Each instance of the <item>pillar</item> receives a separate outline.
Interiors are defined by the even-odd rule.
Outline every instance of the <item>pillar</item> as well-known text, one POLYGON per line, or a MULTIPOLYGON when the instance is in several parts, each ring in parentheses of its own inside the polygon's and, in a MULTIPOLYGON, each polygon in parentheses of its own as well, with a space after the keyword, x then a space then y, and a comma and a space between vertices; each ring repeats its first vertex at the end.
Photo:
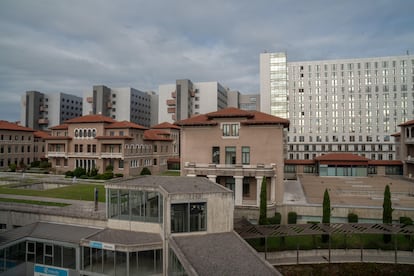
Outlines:
POLYGON ((207 175, 207 178, 211 181, 215 183, 216 183, 216 180, 217 176, 215 175, 207 175))
POLYGON ((243 192, 243 176, 234 176, 235 182, 235 189, 234 193, 235 197, 235 206, 242 206, 243 192))
POLYGON ((271 188, 270 199, 272 203, 275 203, 276 201, 276 177, 271 177, 271 188))
POLYGON ((263 179, 263 176, 256 176, 257 183, 256 200, 256 206, 259 207, 260 207, 260 199, 261 187, 263 179))

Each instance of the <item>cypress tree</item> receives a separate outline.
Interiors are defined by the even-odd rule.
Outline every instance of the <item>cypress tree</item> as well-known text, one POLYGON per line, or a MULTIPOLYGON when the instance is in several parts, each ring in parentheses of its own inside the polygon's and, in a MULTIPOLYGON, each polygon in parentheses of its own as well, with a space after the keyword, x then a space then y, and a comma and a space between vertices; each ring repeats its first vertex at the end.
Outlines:
MULTIPOLYGON (((331 211, 329 194, 326 188, 325 190, 323 200, 323 210, 322 223, 330 223, 331 211)), ((322 240, 323 242, 327 242, 329 239, 329 235, 322 235, 322 240)))
POLYGON ((266 177, 263 177, 262 184, 261 183, 260 202, 260 208, 259 225, 264 225, 268 224, 267 217, 267 186, 266 177))
MULTIPOLYGON (((386 185, 384 193, 383 210, 383 223, 386 224, 391 224, 392 222, 392 214, 393 208, 392 210, 391 194, 390 189, 388 185, 386 185)), ((387 234, 384 234, 383 237, 384 242, 387 243, 391 241, 391 235, 387 234)))

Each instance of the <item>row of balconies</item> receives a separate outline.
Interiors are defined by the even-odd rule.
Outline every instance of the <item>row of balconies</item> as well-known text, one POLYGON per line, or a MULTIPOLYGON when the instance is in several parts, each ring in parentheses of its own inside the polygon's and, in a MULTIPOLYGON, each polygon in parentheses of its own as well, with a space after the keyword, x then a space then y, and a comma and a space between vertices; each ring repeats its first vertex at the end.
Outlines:
POLYGON ((120 158, 120 159, 124 158, 125 154, 124 153, 106 152, 97 153, 85 152, 80 153, 66 152, 52 152, 50 151, 46 153, 46 157, 48 158, 53 157, 72 158, 80 157, 99 158, 99 159, 104 158, 120 158))
POLYGON ((184 166, 184 170, 186 170, 186 174, 205 175, 211 175, 232 176, 236 175, 249 176, 266 176, 271 177, 276 174, 276 164, 259 164, 253 165, 231 164, 209 164, 201 163, 185 162, 184 166))

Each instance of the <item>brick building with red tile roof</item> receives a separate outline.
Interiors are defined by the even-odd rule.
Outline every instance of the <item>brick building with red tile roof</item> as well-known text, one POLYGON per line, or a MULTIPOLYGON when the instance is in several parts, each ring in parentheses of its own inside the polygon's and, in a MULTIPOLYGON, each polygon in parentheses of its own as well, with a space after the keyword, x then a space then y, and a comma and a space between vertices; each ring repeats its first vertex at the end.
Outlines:
POLYGON ((174 150, 174 139, 170 132, 159 129, 149 129, 143 126, 127 121, 117 121, 111 118, 101 115, 85 115, 85 116, 74 118, 67 121, 63 124, 51 128, 52 132, 50 137, 46 138, 47 144, 47 156, 51 162, 53 167, 59 172, 65 172, 80 167, 85 168, 88 172, 93 168, 97 168, 101 174, 108 166, 112 166, 115 173, 126 175, 139 175, 142 169, 146 167, 150 169, 153 174, 167 170, 167 163, 170 158, 178 158, 178 151, 174 150))

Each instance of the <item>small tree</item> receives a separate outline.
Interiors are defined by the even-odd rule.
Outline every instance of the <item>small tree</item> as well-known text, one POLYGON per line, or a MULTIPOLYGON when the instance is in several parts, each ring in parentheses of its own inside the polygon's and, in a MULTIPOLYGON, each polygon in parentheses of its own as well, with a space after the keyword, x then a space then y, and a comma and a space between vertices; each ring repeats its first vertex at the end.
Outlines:
POLYGON ((297 213, 295 212, 289 212, 288 215, 288 224, 296 224, 297 222, 297 213))
POLYGON ((260 202, 260 208, 259 225, 264 225, 268 224, 267 215, 267 187, 266 177, 263 177, 262 184, 261 183, 260 202))
MULTIPOLYGON (((390 189, 388 185, 386 185, 384 193, 383 210, 383 217, 382 217, 384 225, 385 224, 391 224, 392 222, 392 214, 393 208, 392 210, 391 194, 390 189)), ((384 234, 383 237, 384 242, 387 243, 391 241, 391 235, 387 234, 384 234)))
POLYGON ((144 167, 141 172, 140 175, 151 175, 151 171, 146 167, 144 167))
POLYGON ((358 223, 358 215, 354 213, 349 213, 348 216, 348 222, 351 223, 358 223))
MULTIPOLYGON (((323 210, 322 223, 330 223, 331 211, 330 203, 330 199, 329 194, 327 189, 325 189, 323 201, 323 210)), ((329 239, 329 235, 322 235, 322 240, 323 242, 327 242, 329 239)))

